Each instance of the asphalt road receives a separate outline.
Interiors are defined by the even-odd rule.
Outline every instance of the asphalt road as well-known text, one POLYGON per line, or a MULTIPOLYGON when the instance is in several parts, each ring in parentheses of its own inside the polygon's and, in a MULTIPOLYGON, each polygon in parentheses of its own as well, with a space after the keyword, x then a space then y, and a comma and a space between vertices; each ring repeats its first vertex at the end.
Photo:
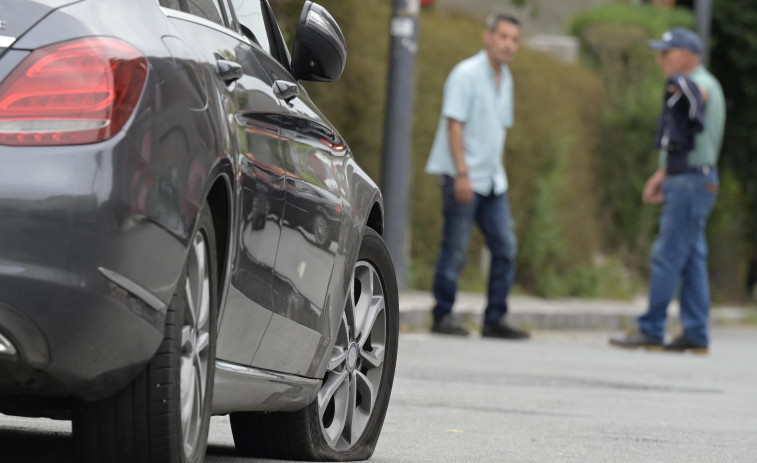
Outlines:
MULTIPOLYGON (((757 462, 757 329, 716 329, 709 356, 620 350, 607 346, 607 332, 539 332, 528 342, 495 341, 478 338, 454 339, 423 334, 403 334, 394 392, 382 435, 372 463, 427 462, 757 462)), ((43 419, 22 419, 0 415, 0 462, 72 462, 70 424, 43 419)), ((206 462, 219 463, 254 461, 236 457, 226 417, 214 417, 206 462)))

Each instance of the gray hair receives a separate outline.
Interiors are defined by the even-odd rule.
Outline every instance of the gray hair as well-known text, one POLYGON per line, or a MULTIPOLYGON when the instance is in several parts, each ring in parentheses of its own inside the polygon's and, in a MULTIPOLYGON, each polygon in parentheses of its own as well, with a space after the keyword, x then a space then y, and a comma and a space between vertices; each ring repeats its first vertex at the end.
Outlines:
POLYGON ((514 16, 508 14, 502 13, 492 13, 487 17, 486 22, 486 29, 490 32, 494 32, 497 28, 500 22, 507 22, 515 25, 521 27, 520 21, 514 16))

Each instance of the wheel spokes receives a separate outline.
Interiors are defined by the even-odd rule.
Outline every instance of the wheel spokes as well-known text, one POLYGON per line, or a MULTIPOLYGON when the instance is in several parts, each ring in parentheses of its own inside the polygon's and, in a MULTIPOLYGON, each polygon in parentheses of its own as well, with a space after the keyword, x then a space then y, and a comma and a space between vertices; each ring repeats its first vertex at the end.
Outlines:
POLYGON ((368 351, 361 349, 360 354, 361 358, 365 360, 371 367, 376 368, 380 367, 383 363, 384 359, 385 350, 383 346, 376 346, 374 345, 372 350, 368 351))
POLYGON ((374 385, 366 376, 359 372, 356 372, 354 382, 356 397, 359 397, 359 401, 356 401, 352 416, 351 428, 352 434, 358 437, 363 433, 373 410, 377 395, 378 384, 374 385))
MULTIPOLYGON (((384 307, 384 301, 383 296, 375 296, 371 298, 369 307, 365 318, 364 318, 362 327, 360 331, 359 344, 362 347, 369 338, 373 331, 378 317, 383 315, 384 307)), ((383 329, 383 325, 379 328, 383 329)))
POLYGON ((343 372, 329 375, 325 385, 318 394, 318 403, 319 417, 322 427, 325 436, 330 445, 335 446, 343 433, 347 422, 350 383, 348 373, 344 370, 343 372))
POLYGON ((192 356, 182 356, 180 366, 181 396, 181 419, 184 431, 186 433, 190 424, 193 413, 194 405, 194 398, 196 394, 196 383, 194 362, 192 356))
POLYGON ((349 323, 346 312, 342 316, 342 320, 339 327, 334 347, 332 348, 332 352, 327 369, 328 372, 337 370, 346 360, 350 337, 349 332, 349 323))
POLYGON ((199 329, 203 327, 208 323, 210 311, 210 286, 209 275, 207 267, 206 248, 205 241, 202 234, 198 233, 193 244, 190 259, 190 267, 187 278, 186 285, 187 300, 189 307, 189 315, 192 317, 194 326, 199 329))
POLYGON ((345 362, 347 357, 347 353, 345 349, 339 346, 335 346, 332 350, 332 355, 328 364, 327 369, 328 371, 332 371, 336 369, 345 362))
POLYGON ((193 326, 197 324, 195 315, 197 310, 195 303, 196 297, 194 293, 194 289, 190 281, 191 273, 187 278, 185 285, 185 293, 186 295, 188 316, 191 317, 191 322, 193 326))
POLYGON ((205 332, 199 334, 197 341, 197 345, 195 359, 195 364, 197 367, 197 375, 198 373, 201 388, 199 396, 201 399, 205 397, 205 392, 208 376, 209 361, 208 360, 210 344, 210 334, 205 332))
POLYGON ((357 399, 357 383, 355 380, 355 374, 354 372, 350 375, 349 382, 349 390, 345 428, 342 436, 351 447, 359 437, 359 433, 356 433, 353 425, 353 421, 355 417, 355 411, 357 399))
POLYGON ((328 365, 326 378, 318 397, 318 408, 324 436, 331 447, 339 449, 349 448, 356 444, 365 431, 376 403, 385 358, 386 328, 385 296, 379 275, 373 265, 365 261, 359 261, 355 266, 350 289, 337 336, 328 365))
POLYGON ((354 335, 356 338, 360 337, 371 308, 371 301, 374 290, 374 280, 372 276, 373 269, 366 264, 356 265, 353 280, 353 295, 356 291, 354 306, 354 335), (354 284, 357 279, 357 285, 354 284))
POLYGON ((323 416, 325 410, 329 403, 337 392, 344 384, 347 379, 348 373, 343 371, 335 374, 330 374, 329 377, 324 385, 318 395, 318 400, 320 412, 320 415, 323 416))
POLYGON ((210 278, 207 257, 207 248, 204 236, 201 232, 196 234, 190 250, 188 261, 185 285, 186 307, 181 334, 180 389, 181 419, 183 435, 183 446, 187 455, 192 455, 200 430, 200 415, 205 405, 208 376, 210 343, 210 309, 210 278))

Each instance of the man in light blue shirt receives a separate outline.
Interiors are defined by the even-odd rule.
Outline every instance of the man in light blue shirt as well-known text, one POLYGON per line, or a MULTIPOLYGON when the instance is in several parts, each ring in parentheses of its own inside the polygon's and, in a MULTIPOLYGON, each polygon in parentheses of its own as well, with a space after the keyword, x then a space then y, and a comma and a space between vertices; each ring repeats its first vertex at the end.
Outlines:
POLYGON ((467 335, 467 331, 451 315, 457 288, 457 282, 464 265, 472 224, 476 223, 482 231, 492 255, 488 289, 488 301, 483 322, 482 336, 509 339, 526 339, 528 334, 506 324, 507 298, 515 276, 515 257, 517 246, 507 193, 508 183, 503 163, 504 146, 507 130, 513 123, 513 80, 507 64, 512 60, 519 46, 521 30, 517 19, 506 15, 491 15, 483 34, 484 50, 460 63, 451 71, 445 84, 442 112, 435 138, 426 167, 428 173, 439 176, 443 195, 444 226, 441 247, 435 273, 433 292, 436 302, 432 312, 434 320, 431 332, 442 334, 467 335))

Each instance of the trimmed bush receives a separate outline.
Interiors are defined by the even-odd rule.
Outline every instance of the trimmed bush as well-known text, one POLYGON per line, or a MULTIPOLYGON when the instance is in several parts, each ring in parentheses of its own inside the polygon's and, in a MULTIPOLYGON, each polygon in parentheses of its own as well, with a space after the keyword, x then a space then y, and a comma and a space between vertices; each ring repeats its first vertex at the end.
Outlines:
POLYGON ((660 37, 664 31, 676 26, 691 27, 694 19, 689 11, 680 9, 667 10, 646 6, 612 4, 590 10, 575 18, 570 29, 580 40, 582 49, 582 60, 600 75, 607 95, 607 102, 595 157, 598 177, 602 180, 597 196, 600 215, 604 224, 603 241, 605 252, 620 256, 634 273, 644 275, 648 274, 648 255, 655 233, 659 208, 641 204, 641 195, 645 181, 658 166, 658 152, 652 145, 656 122, 661 108, 664 78, 655 63, 655 53, 646 45, 649 39, 660 37))
POLYGON ((600 24, 618 26, 629 26, 642 29, 647 38, 658 38, 667 30, 673 27, 685 27, 692 28, 694 24, 694 19, 690 11, 682 8, 666 9, 646 5, 618 4, 609 4, 588 10, 574 18, 569 28, 569 32, 573 35, 580 36, 584 30, 594 25, 600 24))

